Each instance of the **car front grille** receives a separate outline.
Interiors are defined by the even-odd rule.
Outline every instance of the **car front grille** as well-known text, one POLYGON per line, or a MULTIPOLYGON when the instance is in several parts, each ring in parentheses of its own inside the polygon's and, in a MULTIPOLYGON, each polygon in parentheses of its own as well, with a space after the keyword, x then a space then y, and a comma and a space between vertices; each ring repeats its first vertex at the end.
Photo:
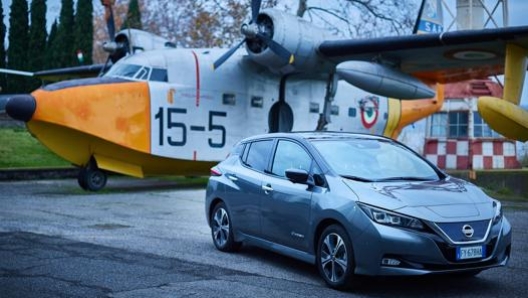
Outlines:
POLYGON ((465 222, 447 223, 435 223, 436 229, 441 234, 448 238, 449 241, 455 244, 465 244, 481 242, 485 240, 490 230, 491 226, 491 220, 482 220, 480 221, 465 222))

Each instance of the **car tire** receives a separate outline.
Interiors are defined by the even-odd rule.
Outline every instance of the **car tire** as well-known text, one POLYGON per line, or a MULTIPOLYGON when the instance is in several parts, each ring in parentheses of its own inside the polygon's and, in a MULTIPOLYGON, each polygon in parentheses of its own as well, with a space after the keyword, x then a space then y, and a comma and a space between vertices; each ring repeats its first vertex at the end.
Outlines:
POLYGON ((238 250, 242 244, 239 242, 235 242, 233 232, 233 226, 231 222, 231 218, 226 206, 222 201, 221 203, 216 204, 211 215, 210 221, 211 225, 211 233, 213 242, 217 249, 221 251, 228 252, 232 252, 238 250))
POLYGON ((316 264, 320 274, 328 286, 337 290, 343 290, 350 289, 354 284, 354 274, 355 264, 352 246, 351 242, 347 233, 342 226, 335 224, 329 226, 324 230, 319 238, 317 247, 316 264))

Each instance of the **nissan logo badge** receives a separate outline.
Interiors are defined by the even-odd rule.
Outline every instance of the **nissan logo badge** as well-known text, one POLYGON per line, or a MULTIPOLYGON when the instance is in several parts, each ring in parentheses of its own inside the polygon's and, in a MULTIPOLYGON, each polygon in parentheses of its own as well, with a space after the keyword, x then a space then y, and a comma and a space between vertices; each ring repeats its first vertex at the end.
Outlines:
POLYGON ((473 236, 474 232, 474 229, 469 225, 467 224, 462 227, 462 232, 467 238, 471 238, 473 236))

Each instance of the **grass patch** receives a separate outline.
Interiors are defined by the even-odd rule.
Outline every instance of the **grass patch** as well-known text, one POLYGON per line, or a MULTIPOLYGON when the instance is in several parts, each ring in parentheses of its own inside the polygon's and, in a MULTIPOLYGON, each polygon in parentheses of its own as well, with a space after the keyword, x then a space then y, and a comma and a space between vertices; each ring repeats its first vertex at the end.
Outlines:
POLYGON ((28 168, 51 167, 66 167, 71 165, 68 162, 58 156, 45 147, 35 138, 31 136, 25 128, 0 128, 0 168, 28 168))

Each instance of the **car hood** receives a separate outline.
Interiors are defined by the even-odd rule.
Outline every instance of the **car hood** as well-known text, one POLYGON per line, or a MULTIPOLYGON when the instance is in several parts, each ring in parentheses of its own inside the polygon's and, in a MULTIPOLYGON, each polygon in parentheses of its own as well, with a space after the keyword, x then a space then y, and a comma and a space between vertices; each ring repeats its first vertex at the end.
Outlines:
POLYGON ((435 181, 405 182, 383 182, 365 183, 344 179, 345 183, 355 192, 360 202, 393 211, 428 220, 437 221, 451 221, 461 219, 468 220, 469 218, 476 220, 492 217, 494 211, 491 199, 476 186, 463 180, 457 179, 449 176, 447 179, 435 181))

